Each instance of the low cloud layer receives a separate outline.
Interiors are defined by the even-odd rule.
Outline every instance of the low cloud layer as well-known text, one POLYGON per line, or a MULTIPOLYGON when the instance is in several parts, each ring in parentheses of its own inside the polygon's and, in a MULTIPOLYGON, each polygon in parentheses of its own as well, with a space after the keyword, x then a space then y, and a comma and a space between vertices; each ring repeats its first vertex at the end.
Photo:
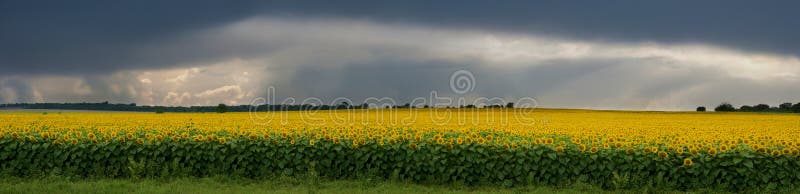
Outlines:
MULTIPOLYGON (((104 101, 150 105, 181 105, 246 104, 255 98, 265 96, 268 87, 275 87, 278 99, 316 97, 328 102, 340 96, 360 102, 369 97, 390 97, 403 104, 416 97, 427 97, 433 90, 444 96, 458 96, 450 90, 450 75, 457 70, 467 70, 475 76, 475 89, 460 96, 512 98, 533 97, 544 107, 675 110, 688 110, 700 105, 711 106, 724 101, 741 104, 792 102, 800 100, 800 90, 793 89, 800 84, 800 60, 793 49, 746 47, 741 43, 708 39, 693 41, 672 41, 659 35, 648 38, 620 39, 605 26, 596 29, 603 38, 575 33, 562 34, 524 28, 490 26, 491 22, 477 21, 474 26, 452 20, 437 26, 410 16, 394 17, 378 14, 371 17, 358 17, 361 13, 342 13, 324 10, 297 18, 287 10, 266 14, 252 14, 248 12, 162 34, 155 34, 138 42, 89 40, 103 44, 85 44, 78 42, 54 42, 79 45, 87 49, 73 51, 51 50, 55 55, 39 54, 23 43, 15 42, 22 50, 5 54, 0 62, 0 102, 91 102, 104 101), (46 57, 34 60, 34 54, 46 57)), ((4 30, 3 39, 16 35, 14 30, 4 30)), ((632 32, 634 37, 650 37, 638 32, 632 32)), ((765 45, 778 43, 764 39, 765 45)), ((2 51, 14 49, 2 45, 2 51)), ((553 29, 570 30, 562 26, 553 29)))

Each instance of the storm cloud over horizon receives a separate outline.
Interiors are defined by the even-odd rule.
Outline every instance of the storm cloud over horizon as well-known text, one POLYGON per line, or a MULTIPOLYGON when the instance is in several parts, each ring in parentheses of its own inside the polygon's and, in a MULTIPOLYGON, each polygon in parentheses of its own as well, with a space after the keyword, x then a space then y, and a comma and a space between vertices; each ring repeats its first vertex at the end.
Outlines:
POLYGON ((370 97, 388 97, 404 103, 416 97, 427 97, 431 91, 455 97, 449 88, 450 75, 457 70, 467 70, 475 76, 475 89, 463 96, 497 97, 510 100, 525 97, 535 98, 541 107, 673 110, 685 110, 727 102, 742 104, 800 102, 800 13, 794 10, 800 3, 729 1, 677 2, 608 1, 604 2, 528 1, 408 1, 386 2, 364 1, 325 2, 273 1, 240 1, 233 3, 209 1, 137 1, 133 2, 73 1, 64 2, 2 1, 0 5, 0 103, 31 102, 91 102, 104 101, 153 105, 181 105, 246 104, 256 97, 264 97, 268 87, 274 87, 278 98, 319 98, 326 102, 342 97, 360 101, 370 97))

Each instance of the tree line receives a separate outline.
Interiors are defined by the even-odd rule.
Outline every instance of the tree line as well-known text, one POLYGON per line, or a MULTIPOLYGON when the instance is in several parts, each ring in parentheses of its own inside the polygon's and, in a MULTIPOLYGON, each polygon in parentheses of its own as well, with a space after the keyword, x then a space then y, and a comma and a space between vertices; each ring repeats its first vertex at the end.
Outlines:
MULTIPOLYGON (((777 106, 777 107, 766 104, 748 105, 743 105, 738 108, 731 104, 726 102, 720 104, 715 107, 714 111, 721 112, 783 112, 796 113, 800 113, 800 102, 795 104, 789 103, 783 103, 777 106)), ((701 106, 697 108, 697 111, 706 111, 706 108, 701 106)))
POLYGON ((191 106, 187 107, 181 106, 138 106, 134 103, 126 104, 114 104, 106 102, 96 103, 88 103, 84 102, 82 103, 24 103, 4 104, 0 105, 0 108, 13 109, 52 109, 75 110, 120 111, 147 112, 156 112, 160 113, 167 112, 247 112, 252 110, 261 111, 280 111, 303 110, 324 110, 347 109, 359 109, 366 108, 366 104, 362 105, 354 106, 345 103, 337 105, 311 105, 307 104, 299 105, 262 105, 258 106, 246 105, 236 105, 232 106, 221 104, 214 106, 191 106))
MULTIPOLYGON (((254 105, 240 105, 232 106, 221 104, 214 106, 191 106, 187 107, 179 106, 138 106, 134 103, 126 104, 114 104, 107 102, 97 103, 89 103, 85 102, 79 103, 26 103, 0 104, 0 109, 51 109, 74 110, 116 111, 147 112, 154 112, 158 113, 171 112, 216 112, 220 113, 231 112, 270 111, 288 111, 311 110, 328 110, 351 109, 369 109, 368 103, 357 105, 352 105, 346 102, 333 105, 313 105, 309 104, 293 105, 281 104, 252 106, 254 105)), ((387 106, 383 108, 429 108, 429 105, 418 107, 408 104, 387 106)), ((514 103, 509 103, 505 105, 487 105, 482 108, 514 108, 514 103)), ((478 108, 474 105, 463 105, 459 108, 478 108)), ((450 109, 456 107, 446 107, 450 109)))

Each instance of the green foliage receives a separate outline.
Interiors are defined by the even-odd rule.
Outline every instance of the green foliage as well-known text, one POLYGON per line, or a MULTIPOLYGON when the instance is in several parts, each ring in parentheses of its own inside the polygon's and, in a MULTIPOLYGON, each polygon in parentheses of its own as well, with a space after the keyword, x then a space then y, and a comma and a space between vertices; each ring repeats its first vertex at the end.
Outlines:
POLYGON ((292 177, 309 172, 316 176, 334 179, 385 179, 434 184, 457 184, 472 185, 491 184, 512 187, 543 184, 556 186, 586 181, 607 189, 622 189, 651 185, 682 190, 709 187, 738 191, 750 188, 772 187, 790 187, 800 184, 800 160, 794 155, 771 156, 757 152, 726 152, 715 155, 680 153, 671 153, 664 159, 654 154, 601 148, 597 153, 582 152, 576 149, 566 149, 559 153, 550 145, 521 145, 517 147, 505 147, 492 144, 463 144, 450 146, 419 141, 412 150, 408 141, 382 145, 378 142, 365 142, 354 146, 348 139, 337 143, 321 140, 311 146, 308 139, 298 139, 293 143, 277 135, 264 139, 251 139, 239 136, 224 142, 181 139, 148 140, 143 142, 114 140, 55 144, 48 141, 33 141, 8 137, 0 138, 0 168, 8 175, 23 177, 52 174, 61 175, 67 174, 82 177, 132 178, 154 178, 181 175, 201 177, 225 175, 258 178, 280 175, 292 177), (684 166, 684 158, 693 158, 693 165, 684 166))
POLYGON ((228 109, 227 105, 223 104, 219 104, 216 108, 216 112, 219 113, 224 113, 228 111, 228 109))
POLYGON ((719 105, 714 109, 717 112, 729 112, 736 111, 736 108, 732 105, 728 103, 723 103, 719 105))

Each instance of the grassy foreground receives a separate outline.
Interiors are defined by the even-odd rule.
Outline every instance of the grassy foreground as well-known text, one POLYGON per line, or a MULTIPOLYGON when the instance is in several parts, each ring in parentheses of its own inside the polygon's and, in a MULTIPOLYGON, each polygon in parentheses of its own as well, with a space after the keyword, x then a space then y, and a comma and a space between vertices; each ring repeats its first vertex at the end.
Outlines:
MULTIPOLYGON (((376 181, 367 179, 357 180, 303 180, 287 177, 264 180, 258 180, 223 177, 197 178, 151 179, 83 179, 73 180, 61 177, 33 178, 0 177, 0 193, 149 193, 273 193, 345 193, 349 194, 360 193, 687 193, 682 191, 667 191, 651 188, 643 188, 632 190, 626 190, 608 191, 591 185, 579 183, 560 188, 549 186, 532 186, 508 188, 491 186, 472 187, 457 185, 431 185, 384 181, 376 181)), ((688 193, 721 193, 720 191, 710 190, 697 190, 688 193)))

